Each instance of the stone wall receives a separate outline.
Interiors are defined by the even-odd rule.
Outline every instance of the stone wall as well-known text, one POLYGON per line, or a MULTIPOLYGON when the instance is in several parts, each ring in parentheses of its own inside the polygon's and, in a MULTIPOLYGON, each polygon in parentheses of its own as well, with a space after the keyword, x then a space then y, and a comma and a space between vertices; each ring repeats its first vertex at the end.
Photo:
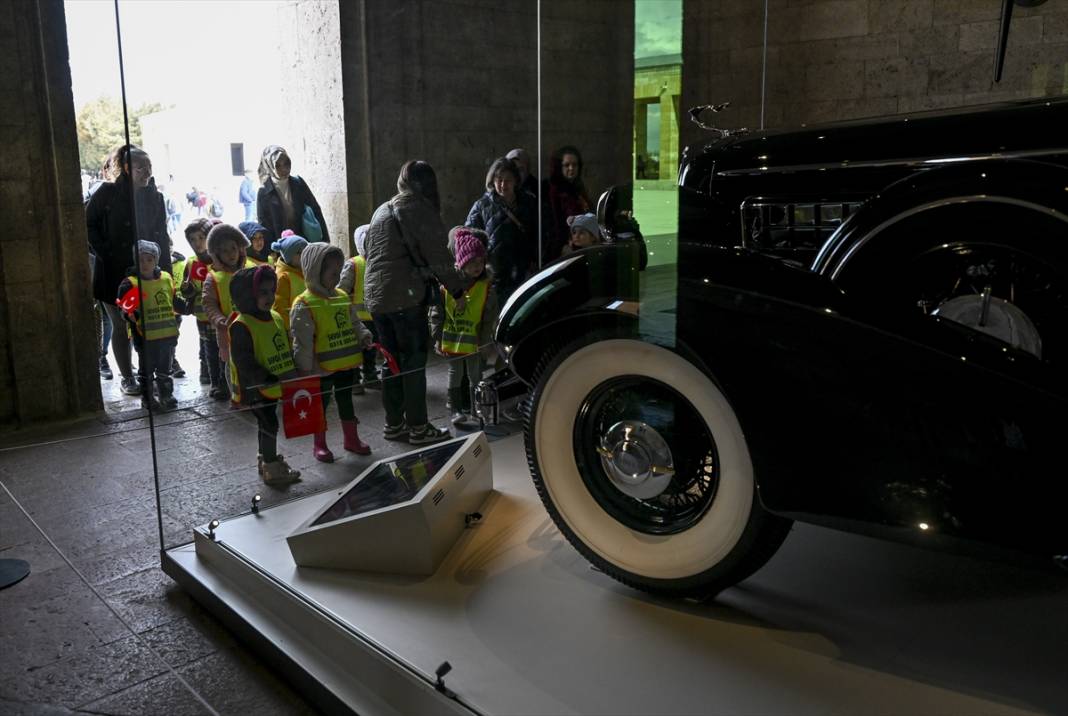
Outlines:
MULTIPOLYGON (((1015 7, 1003 78, 998 85, 992 79, 1001 0, 772 0, 768 3, 764 122, 770 128, 922 110, 976 105, 1005 100, 1068 94, 1068 3, 1050 2, 1035 8, 1015 7)), ((683 109, 699 104, 729 100, 734 105, 718 117, 722 126, 760 127, 765 21, 763 3, 722 0, 683 0, 683 109)), ((682 127, 682 140, 685 145, 700 137, 701 131, 687 121, 682 127)))
MULTIPOLYGON (((278 62, 282 80, 278 107, 261 107, 262 111, 277 112, 282 119, 284 139, 276 140, 289 151, 294 161, 293 172, 307 180, 321 206, 334 244, 348 250, 352 232, 348 215, 345 158, 344 105, 342 96, 340 11, 338 0, 300 0, 282 6, 278 13, 277 24, 279 40, 275 49, 270 52, 278 62)), ((261 147, 249 153, 250 166, 258 165, 261 147)))
POLYGON ((4 111, 0 113, 0 212, 4 225, 0 238, 0 424, 7 426, 68 417, 101 407, 87 252, 87 239, 79 178, 78 150, 62 0, 26 0, 0 3, 0 96, 4 96, 4 111))
MULTIPOLYGON (((405 160, 419 158, 429 161, 437 171, 446 225, 462 223, 473 201, 484 191, 485 172, 493 159, 520 145, 536 157, 538 142, 537 81, 537 4, 535 0, 398 0, 392 3, 354 2, 341 5, 349 206, 354 225, 367 221, 376 206, 394 194, 398 170, 405 160)), ((579 146, 585 157, 587 183, 593 192, 610 183, 628 180, 630 165, 633 64, 633 7, 613 0, 542 3, 543 157, 538 166, 545 166, 551 148, 568 142, 579 146)))

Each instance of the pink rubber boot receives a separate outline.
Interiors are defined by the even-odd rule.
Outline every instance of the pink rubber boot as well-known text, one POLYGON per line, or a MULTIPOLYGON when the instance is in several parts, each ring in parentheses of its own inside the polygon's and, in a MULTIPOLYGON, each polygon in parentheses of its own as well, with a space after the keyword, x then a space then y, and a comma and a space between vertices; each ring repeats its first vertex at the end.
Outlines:
POLYGON ((334 457, 326 443, 326 432, 314 433, 314 440, 313 455, 317 461, 330 463, 334 461, 334 457))
POLYGON ((354 419, 350 421, 341 421, 344 435, 344 439, 343 446, 345 450, 361 455, 367 455, 371 454, 371 449, 369 445, 360 440, 357 429, 358 419, 354 419))

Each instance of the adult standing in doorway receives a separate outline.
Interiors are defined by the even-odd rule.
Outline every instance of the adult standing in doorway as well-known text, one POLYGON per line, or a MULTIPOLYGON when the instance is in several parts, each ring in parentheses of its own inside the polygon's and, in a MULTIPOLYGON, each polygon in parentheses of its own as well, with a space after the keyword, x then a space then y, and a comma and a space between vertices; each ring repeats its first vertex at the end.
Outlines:
POLYGON ((270 145, 264 149, 259 166, 259 178, 262 185, 258 192, 256 199, 258 222, 267 229, 269 242, 278 240, 283 232, 288 229, 312 242, 313 238, 329 243, 328 229, 321 209, 308 184, 300 177, 291 174, 292 162, 285 149, 277 145, 270 145), (304 218, 308 207, 320 227, 321 237, 314 237, 312 227, 304 218))
POLYGON ((570 238, 570 230, 567 221, 567 217, 589 213, 593 207, 582 179, 583 164, 580 152, 576 147, 568 145, 557 149, 550 157, 550 176, 543 184, 542 192, 543 200, 548 199, 549 219, 550 225, 546 233, 546 244, 543 250, 543 264, 551 261, 558 257, 570 238))
POLYGON ((257 188, 252 178, 252 170, 245 170, 244 177, 239 189, 239 203, 244 207, 244 222, 252 221, 256 210, 256 204, 257 188))
POLYGON ((378 208, 373 215, 365 239, 366 262, 364 302, 374 321, 380 342, 398 361, 401 376, 383 381, 383 402, 386 414, 385 439, 406 440, 415 446, 448 439, 449 433, 430 424, 427 417, 425 369, 429 350, 428 304, 437 297, 439 281, 463 308, 466 283, 447 247, 447 234, 440 215, 440 200, 435 172, 429 163, 412 159, 403 165, 397 182, 398 194, 378 208))
POLYGON ((116 302, 118 287, 132 267, 137 266, 137 257, 134 252, 138 239, 154 243, 159 249, 159 269, 171 272, 171 255, 164 198, 156 188, 152 175, 152 164, 147 153, 134 145, 124 145, 114 150, 107 164, 109 175, 93 194, 85 209, 89 244, 96 258, 93 274, 93 295, 103 305, 112 326, 111 345, 121 376, 121 390, 128 395, 139 395, 140 388, 132 368, 131 347, 122 313, 116 302))

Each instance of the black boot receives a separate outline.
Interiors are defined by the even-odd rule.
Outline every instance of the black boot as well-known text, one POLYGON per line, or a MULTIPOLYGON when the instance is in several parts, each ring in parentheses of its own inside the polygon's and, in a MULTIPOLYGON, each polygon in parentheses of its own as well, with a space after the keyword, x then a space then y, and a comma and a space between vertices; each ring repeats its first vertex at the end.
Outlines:
POLYGON ((142 376, 138 375, 137 382, 140 388, 140 395, 141 407, 148 410, 151 404, 152 411, 161 411, 161 405, 155 396, 151 382, 147 380, 142 376))
POLYGON ((163 410, 174 410, 177 406, 177 402, 173 395, 173 380, 169 377, 161 377, 156 379, 156 383, 159 395, 159 401, 160 405, 163 410))

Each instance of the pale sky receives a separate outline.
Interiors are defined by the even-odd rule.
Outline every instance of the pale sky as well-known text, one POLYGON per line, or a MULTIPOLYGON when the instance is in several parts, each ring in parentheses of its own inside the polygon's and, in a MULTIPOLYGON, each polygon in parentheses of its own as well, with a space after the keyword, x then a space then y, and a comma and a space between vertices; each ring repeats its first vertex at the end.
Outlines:
POLYGON ((682 13, 682 0, 635 0, 635 58, 681 53, 682 13))
MULTIPOLYGON (((266 67, 277 68, 277 59, 268 56, 277 50, 276 10, 282 3, 278 0, 119 0, 128 101, 132 107, 154 100, 165 104, 210 103, 220 101, 230 104, 270 103, 264 93, 273 84, 264 77, 266 67)), ((104 94, 119 99, 120 91, 114 5, 111 0, 65 0, 75 107, 104 94)))

